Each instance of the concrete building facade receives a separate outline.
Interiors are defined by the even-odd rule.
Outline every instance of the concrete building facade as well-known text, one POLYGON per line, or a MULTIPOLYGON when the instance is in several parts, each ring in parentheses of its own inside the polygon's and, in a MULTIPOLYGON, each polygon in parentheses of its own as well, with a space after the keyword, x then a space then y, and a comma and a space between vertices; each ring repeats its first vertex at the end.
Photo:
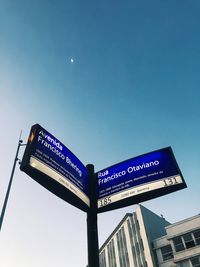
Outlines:
POLYGON ((100 267, 200 267, 200 215, 195 216, 179 222, 177 223, 171 224, 162 217, 157 215, 141 205, 139 205, 135 212, 126 214, 125 216, 111 234, 101 247, 99 257, 100 267))
POLYGON ((160 238, 156 239, 153 243, 154 249, 156 253, 158 266, 161 267, 176 267, 174 266, 181 267, 200 267, 200 214, 170 225, 166 227, 166 235, 160 238))
POLYGON ((163 218, 155 214, 141 205, 139 205, 134 213, 130 213, 126 215, 104 243, 100 249, 100 267, 152 267, 156 266, 156 264, 153 247, 151 245, 154 239, 158 238, 166 234, 165 229, 170 223, 163 218))

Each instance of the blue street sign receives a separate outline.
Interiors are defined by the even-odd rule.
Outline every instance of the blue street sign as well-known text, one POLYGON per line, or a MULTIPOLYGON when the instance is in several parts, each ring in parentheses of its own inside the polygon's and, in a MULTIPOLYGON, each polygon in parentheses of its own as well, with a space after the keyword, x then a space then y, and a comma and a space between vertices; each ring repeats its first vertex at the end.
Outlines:
POLYGON ((167 147, 162 149, 145 154, 125 161, 102 170, 96 173, 98 185, 98 206, 99 212, 101 212, 134 204, 166 194, 186 187, 185 183, 180 170, 178 166, 171 148, 167 147))
POLYGON ((29 175, 35 180, 51 191, 58 196, 75 206, 81 209, 86 211, 90 204, 89 198, 88 187, 88 176, 86 167, 82 163, 73 153, 56 138, 38 124, 37 124, 32 127, 29 137, 28 142, 22 162, 21 166, 21 170, 25 171, 29 175))

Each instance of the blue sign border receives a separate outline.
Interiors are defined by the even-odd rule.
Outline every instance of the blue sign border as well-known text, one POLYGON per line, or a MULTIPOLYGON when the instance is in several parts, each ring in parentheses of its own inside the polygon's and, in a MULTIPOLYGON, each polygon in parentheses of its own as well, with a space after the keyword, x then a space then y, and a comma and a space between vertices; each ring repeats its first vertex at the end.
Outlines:
POLYGON ((137 204, 144 201, 163 195, 173 192, 186 187, 186 185, 175 158, 171 147, 168 147, 161 149, 135 157, 111 166, 96 173, 98 188, 98 212, 101 212, 127 206, 133 204, 137 204))
POLYGON ((38 124, 32 126, 25 151, 20 168, 22 170, 47 189, 59 197, 82 210, 87 211, 90 204, 88 188, 88 176, 86 167, 82 163, 67 147, 45 129, 38 124))

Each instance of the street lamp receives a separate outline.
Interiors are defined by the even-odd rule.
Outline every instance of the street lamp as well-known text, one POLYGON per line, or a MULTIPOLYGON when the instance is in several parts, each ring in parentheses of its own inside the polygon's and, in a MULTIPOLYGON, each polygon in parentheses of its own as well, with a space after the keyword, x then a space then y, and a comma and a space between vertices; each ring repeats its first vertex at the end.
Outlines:
POLYGON ((20 135, 17 148, 16 155, 14 161, 12 170, 8 186, 4 202, 0 218, 0 232, 1 230, 1 229, 3 221, 6 208, 10 192, 11 187, 14 174, 17 161, 19 160, 18 156, 19 150, 21 146, 25 146, 27 144, 23 144, 23 140, 21 138, 21 132, 20 135))

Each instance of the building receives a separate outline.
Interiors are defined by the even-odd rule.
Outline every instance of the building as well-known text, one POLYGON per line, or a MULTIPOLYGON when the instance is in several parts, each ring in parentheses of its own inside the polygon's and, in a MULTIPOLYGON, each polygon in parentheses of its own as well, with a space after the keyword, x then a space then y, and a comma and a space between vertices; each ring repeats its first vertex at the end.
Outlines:
POLYGON ((99 257, 100 267, 176 267, 200 267, 200 215, 198 215, 180 222, 173 224, 171 224, 165 220, 162 216, 159 216, 141 205, 139 205, 135 212, 126 214, 125 216, 100 248, 100 253, 99 257))
POLYGON ((181 267, 200 267, 200 214, 170 225, 166 227, 166 235, 157 239, 153 241, 154 248, 157 256, 157 260, 158 266, 163 267, 176 267, 174 266, 181 267))
POLYGON ((154 251, 152 245, 153 240, 162 236, 166 235, 165 227, 171 224, 165 220, 165 219, 155 214, 143 206, 139 205, 135 212, 127 214, 125 216, 119 224, 100 248, 100 267, 152 267, 156 266, 154 251))

